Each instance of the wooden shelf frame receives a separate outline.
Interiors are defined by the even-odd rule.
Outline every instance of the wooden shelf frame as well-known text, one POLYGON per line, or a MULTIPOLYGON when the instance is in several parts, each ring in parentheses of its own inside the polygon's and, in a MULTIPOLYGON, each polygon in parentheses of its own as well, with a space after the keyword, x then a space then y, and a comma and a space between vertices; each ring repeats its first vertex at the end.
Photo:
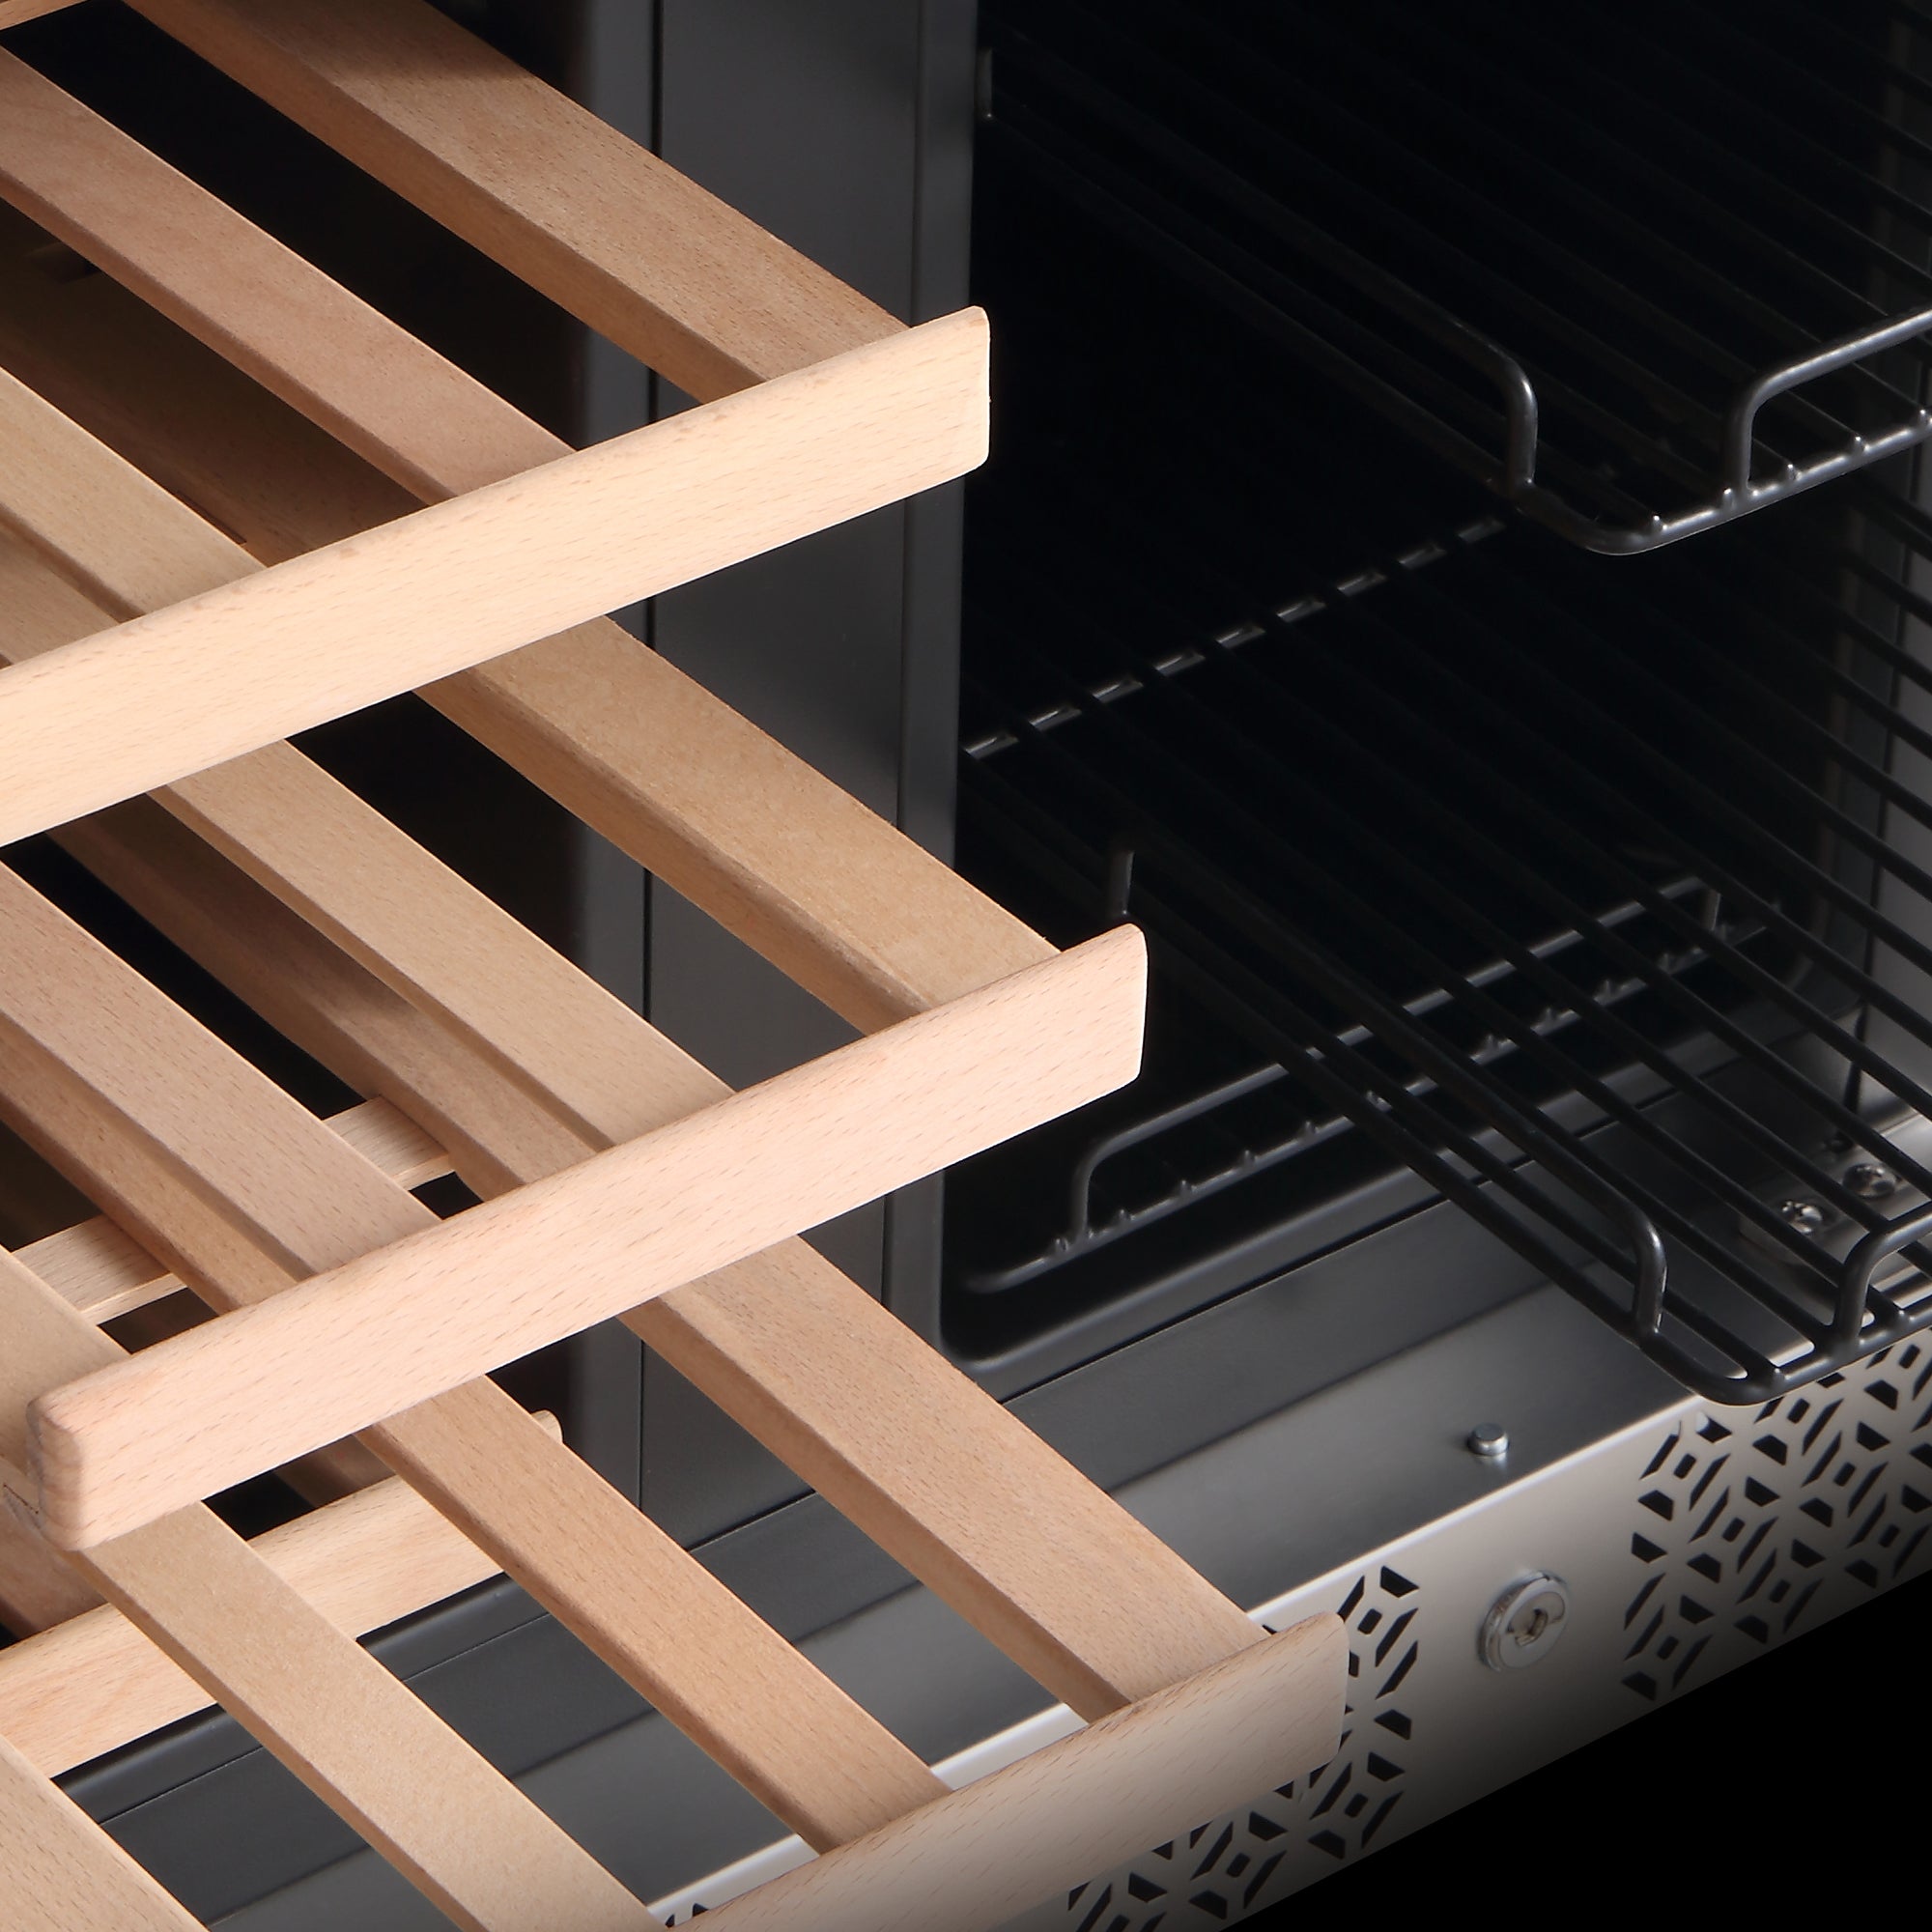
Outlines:
POLYGON ((959 474, 984 454, 985 322, 973 311, 909 329, 414 0, 134 0, 140 12, 701 401, 686 416, 575 453, 0 47, 0 196, 224 361, 207 393, 311 424, 345 454, 256 497, 235 542, 124 456, 69 412, 60 345, 9 332, 27 292, 0 290, 1 582, 13 612, 0 677, 0 840, 42 830, 367 1099, 333 1122, 318 1122, 18 879, 0 869, 0 1112, 105 1212, 0 1264, 0 1610, 40 1632, 1 1657, 0 1840, 37 1833, 34 1855, 0 1859, 0 1915, 39 1926, 187 1921, 43 1780, 82 1755, 215 1697, 461 1925, 497 1928, 642 1925, 643 1908, 355 1645, 355 1634, 504 1569, 824 1855, 720 1914, 751 1924, 984 1924, 1326 1756, 1339 1726, 1344 1649, 1332 1618, 1271 1636, 797 1237, 802 1230, 1125 1082, 1137 1070, 1145 959, 1130 929, 1057 952, 599 613, 959 474), (1086 1731, 952 1795, 916 1758, 485 1377, 511 1357, 617 1315, 1084 1719, 1086 1731), (863 1030, 856 1044, 736 1095, 284 742, 287 733, 411 687, 863 1030), (293 1458, 326 1490, 398 1471, 251 1547, 199 1499, 293 1458), (181 1293, 210 1317, 128 1357, 98 1322, 181 1293), (408 1189, 453 1169, 485 1204, 440 1224, 408 1189))

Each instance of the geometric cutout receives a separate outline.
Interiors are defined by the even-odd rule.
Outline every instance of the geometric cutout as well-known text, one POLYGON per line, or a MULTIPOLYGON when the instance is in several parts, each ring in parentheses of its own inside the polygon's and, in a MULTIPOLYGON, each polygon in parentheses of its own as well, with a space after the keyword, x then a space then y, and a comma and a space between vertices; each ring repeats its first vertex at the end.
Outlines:
POLYGON ((1710 1412, 1680 1419, 1657 1440, 1631 1492, 1645 1528, 1632 1530, 1633 1594, 1624 1612, 1626 1665, 1649 1659, 1648 1670, 1631 1670, 1620 1679, 1633 1694, 1653 1703, 1705 1675, 1742 1662, 1752 1647, 1773 1644, 1916 1570, 1932 1558, 1932 1484, 1901 1480, 1902 1456, 1932 1469, 1932 1351, 1918 1344, 1883 1351, 1800 1394, 1761 1404, 1745 1435, 1756 1468, 1787 1470, 1776 1485, 1746 1471, 1733 1507, 1723 1499, 1719 1475, 1729 1451, 1707 1454, 1703 1445, 1723 1442, 1734 1432, 1710 1412))

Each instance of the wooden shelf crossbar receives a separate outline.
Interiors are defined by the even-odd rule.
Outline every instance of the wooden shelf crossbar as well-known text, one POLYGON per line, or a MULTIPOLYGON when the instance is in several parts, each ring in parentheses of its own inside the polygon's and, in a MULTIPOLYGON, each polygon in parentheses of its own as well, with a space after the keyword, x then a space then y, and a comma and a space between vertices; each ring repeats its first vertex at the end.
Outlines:
MULTIPOLYGON (((1327 1756, 1339 1726, 1345 1652, 1333 1618, 1271 1635, 800 1238, 805 1230, 1123 1085, 1139 1067, 1146 960, 1128 927, 1061 952, 610 621, 606 611, 959 476, 985 453, 986 324, 975 310, 908 328, 417 0, 132 0, 158 26, 699 401, 688 413, 576 452, 0 46, 0 844, 40 831, 363 1100, 321 1121, 14 871, 0 866, 0 1117, 101 1210, 0 1261, 0 1617, 21 1640, 0 1652, 0 1923, 185 1928, 189 1918, 47 1780, 217 1701, 457 1922, 483 1932, 597 1932, 650 1923, 643 1906, 360 1647, 357 1637, 501 1572, 514 1579, 822 1856, 715 1914, 722 1927, 984 1926, 1327 1756), (497 1367, 617 1317, 1083 1719, 1086 1729, 957 1793, 490 1378, 497 1367), (857 1026, 856 1042, 737 1094, 299 752, 287 735, 411 689, 857 1026), (317 1507, 249 1544, 204 1498, 279 1467, 317 1507), (130 1353, 101 1325, 166 1300, 169 1335, 130 1353), (103 273, 60 285, 18 264, 50 239, 103 273), (411 1190, 454 1172, 482 1204, 440 1221, 411 1190)), ((55 8, 0 0, 0 30, 55 8)))

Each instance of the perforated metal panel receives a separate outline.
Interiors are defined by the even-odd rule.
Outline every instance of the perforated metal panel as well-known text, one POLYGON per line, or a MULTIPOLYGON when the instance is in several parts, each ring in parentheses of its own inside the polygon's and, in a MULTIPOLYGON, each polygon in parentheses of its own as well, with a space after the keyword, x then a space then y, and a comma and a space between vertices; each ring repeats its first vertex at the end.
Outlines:
POLYGON ((1879 1352, 1843 1374, 1752 1410, 1702 1410, 1682 1419, 1662 1437, 1643 1470, 1630 1535, 1634 1582, 1624 1619, 1631 1635, 1621 1683, 1639 1700, 1661 1702, 1918 1573, 1932 1562, 1932 1352, 1911 1342, 1879 1352))

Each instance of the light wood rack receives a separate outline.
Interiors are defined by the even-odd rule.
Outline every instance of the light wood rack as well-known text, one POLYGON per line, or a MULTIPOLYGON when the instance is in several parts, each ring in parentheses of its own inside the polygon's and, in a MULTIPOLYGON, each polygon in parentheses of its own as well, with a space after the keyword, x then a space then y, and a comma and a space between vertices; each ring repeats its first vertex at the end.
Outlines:
MULTIPOLYGON (((496 1932, 611 1932, 652 1922, 643 1906, 358 1645, 357 1636, 505 1572, 817 1852, 706 1919, 732 1928, 983 1927, 1323 1760, 1340 1726, 1345 1651, 1333 1618, 1269 1634, 798 1236, 835 1216, 1124 1084, 1139 1065, 1145 971, 1140 936, 1125 926, 1061 953, 603 614, 962 474, 985 450, 987 328, 976 311, 908 328, 417 0, 132 0, 150 20, 698 402, 668 421, 576 452, 0 46, 0 841, 43 833, 363 1099, 332 1120, 311 1114, 22 879, 0 867, 0 1114, 102 1214, 0 1259, 0 1621, 19 1639, 0 1653, 0 1925, 77 1932, 194 1923, 51 1779, 217 1702, 460 1925, 496 1932), (1064 1741, 955 1791, 489 1378, 495 1369, 616 1317, 1085 1721, 1064 1741), (287 742, 289 735, 411 689, 857 1027, 857 1042, 736 1094, 287 742), (316 1501, 308 1516, 247 1542, 203 1499, 275 1468, 316 1501), (85 305, 16 263, 25 236, 93 269, 85 305), (440 1221, 410 1190, 453 1171, 482 1204, 440 1221), (161 1339, 128 1352, 100 1324, 146 1308, 161 1339)), ((55 10, 48 0, 0 0, 0 30, 55 10)))

